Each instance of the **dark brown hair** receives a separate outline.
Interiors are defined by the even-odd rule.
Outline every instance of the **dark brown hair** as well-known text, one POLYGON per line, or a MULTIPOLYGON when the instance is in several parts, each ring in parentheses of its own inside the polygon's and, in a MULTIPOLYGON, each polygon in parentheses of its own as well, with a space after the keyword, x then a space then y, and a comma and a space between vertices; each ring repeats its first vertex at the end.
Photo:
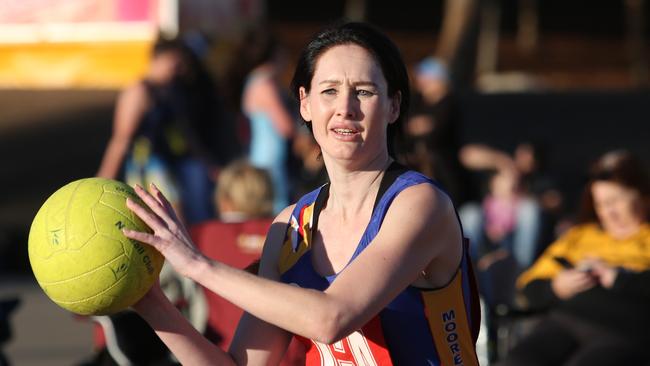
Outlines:
POLYGON ((582 197, 578 219, 579 223, 594 222, 598 222, 591 189, 594 182, 601 181, 612 182, 636 191, 639 193, 639 210, 644 221, 648 220, 650 216, 650 184, 644 166, 638 158, 630 152, 625 150, 615 150, 607 153, 601 156, 593 165, 590 171, 588 183, 586 185, 582 197))
POLYGON ((299 88, 304 87, 306 91, 310 91, 311 83, 319 57, 332 47, 340 45, 355 44, 367 50, 375 59, 379 65, 387 82, 389 98, 401 93, 400 105, 400 113, 396 121, 388 126, 387 135, 388 153, 394 156, 395 150, 394 144, 402 139, 402 129, 401 124, 408 112, 410 101, 410 85, 408 73, 398 48, 387 36, 373 27, 364 23, 350 22, 336 24, 318 33, 303 50, 297 64, 291 84, 291 89, 296 99, 300 100, 299 88))

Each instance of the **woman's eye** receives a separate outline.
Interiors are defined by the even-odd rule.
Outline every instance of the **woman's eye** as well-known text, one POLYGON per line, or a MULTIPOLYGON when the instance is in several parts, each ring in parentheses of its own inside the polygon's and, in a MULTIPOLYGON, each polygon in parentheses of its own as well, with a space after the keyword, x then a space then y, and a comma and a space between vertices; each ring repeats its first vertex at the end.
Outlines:
POLYGON ((362 96, 366 97, 374 95, 374 93, 370 91, 366 90, 357 90, 357 94, 358 96, 362 96))

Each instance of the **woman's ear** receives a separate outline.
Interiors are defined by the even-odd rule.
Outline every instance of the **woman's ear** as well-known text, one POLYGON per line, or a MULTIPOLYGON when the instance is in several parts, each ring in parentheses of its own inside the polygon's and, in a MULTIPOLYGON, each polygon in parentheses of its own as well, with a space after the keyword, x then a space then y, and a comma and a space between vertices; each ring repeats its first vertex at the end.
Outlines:
POLYGON ((299 87, 300 110, 300 113, 304 121, 308 122, 312 121, 311 114, 309 103, 309 96, 305 88, 303 87, 299 87))
POLYGON ((397 93, 392 97, 391 98, 390 113, 389 124, 391 124, 395 122, 398 118, 400 114, 400 109, 402 94, 401 96, 401 91, 397 91, 397 93))

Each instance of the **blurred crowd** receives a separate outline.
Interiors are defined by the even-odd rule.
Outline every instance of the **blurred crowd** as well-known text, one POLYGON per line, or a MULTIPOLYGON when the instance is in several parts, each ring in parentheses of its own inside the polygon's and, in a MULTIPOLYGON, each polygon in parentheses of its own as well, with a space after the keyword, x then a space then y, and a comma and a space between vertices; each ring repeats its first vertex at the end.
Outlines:
MULTIPOLYGON (((645 345, 650 339, 650 269, 649 182, 642 163, 629 151, 611 151, 575 174, 588 174, 580 207, 570 207, 556 177, 549 173, 545 157, 551 147, 532 141, 520 141, 512 151, 504 151, 483 142, 462 143, 455 93, 450 82, 449 64, 430 56, 412 66, 412 107, 395 153, 398 161, 437 180, 453 199, 470 246, 483 303, 488 362, 503 365, 582 365, 645 364, 649 359, 645 345)), ((113 132, 96 175, 145 186, 154 182, 168 197, 190 228, 200 248, 224 261, 255 270, 254 262, 261 250, 261 240, 275 213, 307 192, 328 181, 318 146, 297 112, 297 105, 285 88, 282 76, 288 66, 286 51, 268 29, 259 28, 243 37, 224 75, 215 75, 206 63, 210 40, 200 37, 160 40, 154 45, 148 71, 142 79, 121 92, 116 105, 113 132)), ((228 307, 194 285, 166 272, 164 288, 191 320, 216 343, 227 346, 236 320, 217 318, 228 312, 215 306, 228 307)), ((108 344, 119 337, 97 336, 98 355, 87 364, 111 364, 117 346, 108 344)), ((291 351, 285 364, 300 364, 299 350, 291 351)))

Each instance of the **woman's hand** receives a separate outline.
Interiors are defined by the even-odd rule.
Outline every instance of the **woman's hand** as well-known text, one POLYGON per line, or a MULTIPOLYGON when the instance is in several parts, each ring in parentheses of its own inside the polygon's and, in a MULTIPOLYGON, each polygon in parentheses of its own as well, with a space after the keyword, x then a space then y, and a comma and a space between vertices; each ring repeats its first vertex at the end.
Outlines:
POLYGON ((607 262, 599 258, 594 257, 590 257, 579 263, 579 266, 585 266, 589 271, 592 276, 595 277, 600 285, 605 288, 608 289, 612 288, 617 277, 619 269, 615 267, 610 266, 607 262))
POLYGON ((554 277, 551 283, 552 288, 558 298, 565 300, 570 298, 581 292, 583 292, 595 286, 599 282, 594 276, 587 272, 576 269, 568 269, 560 272, 554 277))
POLYGON ((127 229, 123 230, 124 234, 129 238, 151 245, 166 258, 177 272, 184 276, 192 278, 192 272, 200 262, 209 260, 199 252, 192 242, 188 233, 168 201, 155 185, 151 184, 151 194, 138 185, 135 186, 135 191, 147 206, 148 210, 132 200, 127 199, 127 206, 153 230, 153 234, 127 229))

